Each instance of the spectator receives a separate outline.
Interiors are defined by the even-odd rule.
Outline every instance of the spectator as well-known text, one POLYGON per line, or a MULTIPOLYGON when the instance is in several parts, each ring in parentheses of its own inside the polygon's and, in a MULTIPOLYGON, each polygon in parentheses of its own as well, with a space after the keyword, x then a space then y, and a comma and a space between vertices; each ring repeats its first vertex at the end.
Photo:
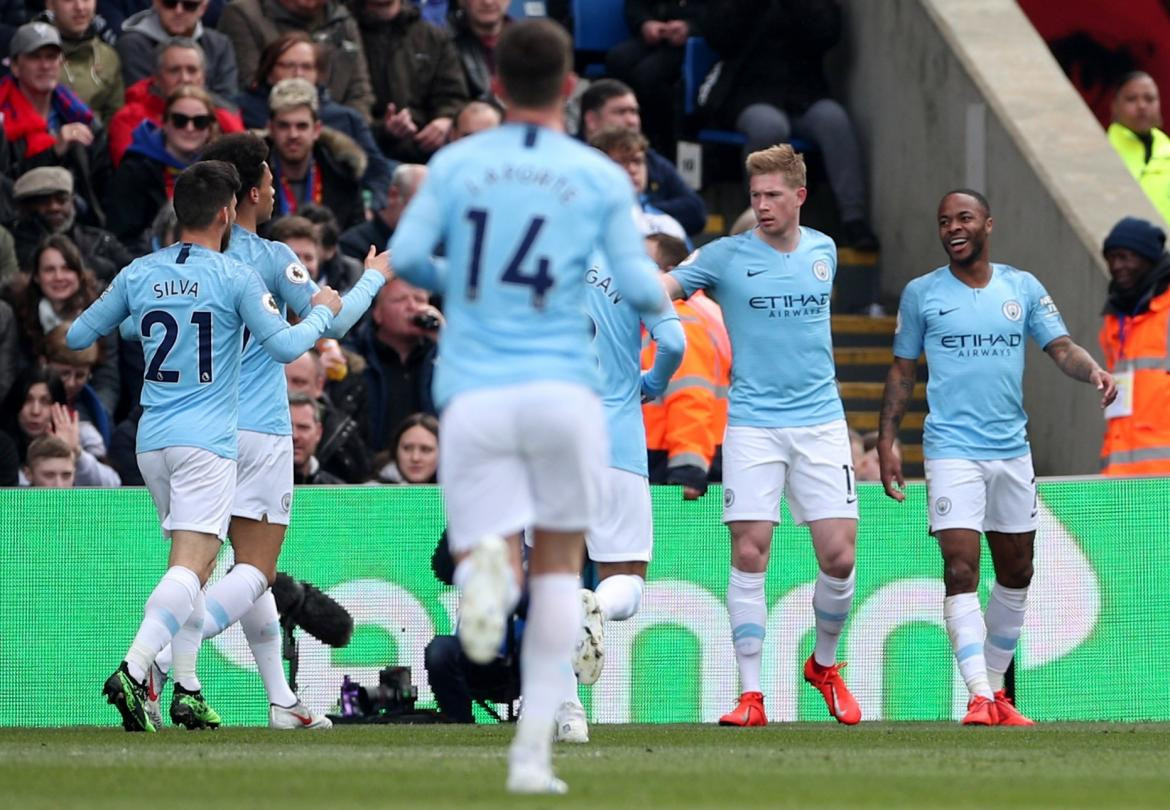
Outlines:
POLYGON ((392 431, 409 415, 417 412, 436 413, 431 392, 438 331, 441 325, 441 313, 429 304, 426 291, 395 278, 381 289, 373 306, 371 320, 357 332, 352 345, 366 360, 365 381, 369 398, 367 446, 376 451, 391 447, 392 431), (420 316, 432 316, 440 325, 420 325, 420 316))
POLYGON ((33 440, 30 444, 26 454, 25 465, 21 472, 26 485, 31 487, 52 488, 73 488, 76 471, 76 457, 68 444, 58 436, 46 435, 33 440))
POLYGON ((29 170, 15 182, 13 193, 20 214, 12 226, 16 257, 22 269, 31 269, 34 252, 48 236, 59 234, 69 237, 86 259, 101 285, 108 284, 117 273, 133 259, 130 253, 108 230, 76 222, 74 202, 74 181, 68 170, 61 167, 47 166, 29 170))
MULTIPOLYGON (((671 162, 652 149, 647 149, 647 200, 657 208, 678 220, 689 236, 700 233, 706 225, 706 209, 702 199, 696 192, 688 187, 671 162)), ((580 136, 587 142, 604 127, 616 126, 641 132, 641 123, 638 101, 631 89, 622 82, 612 79, 602 79, 591 84, 581 98, 581 119, 580 136)))
POLYGON ((152 226, 161 209, 173 196, 174 182, 179 173, 197 160, 200 153, 219 136, 214 103, 208 92, 194 85, 182 85, 172 92, 165 104, 162 126, 144 120, 134 131, 132 141, 115 173, 107 203, 111 231, 120 239, 141 253, 147 252, 152 234, 152 226))
MULTIPOLYGON (((862 436, 862 446, 863 452, 859 463, 855 461, 854 477, 855 481, 881 481, 880 466, 877 447, 879 432, 875 430, 868 432, 862 436)), ((895 438, 891 447, 891 451, 901 464, 902 458, 902 448, 900 440, 895 438)))
POLYGON ((324 205, 333 211, 342 227, 348 227, 364 220, 364 207, 359 182, 366 169, 365 155, 353 140, 340 133, 322 126, 318 116, 319 103, 316 88, 306 80, 293 78, 279 81, 270 94, 269 159, 276 191, 275 216, 296 213, 301 204, 308 202, 324 205))
POLYGON ((63 323, 49 332, 45 339, 45 360, 50 369, 60 378, 65 391, 66 405, 77 413, 81 422, 91 427, 101 437, 101 451, 95 450, 95 456, 104 457, 111 440, 113 426, 112 415, 105 407, 90 384, 92 373, 100 358, 100 352, 97 344, 93 344, 85 349, 76 351, 68 348, 65 337, 70 323, 63 323))
POLYGON ((105 131, 88 106, 60 81, 62 50, 60 35, 55 27, 43 22, 33 22, 19 27, 10 44, 11 75, 0 79, 0 105, 10 164, 4 171, 12 177, 39 166, 62 166, 72 173, 78 184, 77 192, 84 204, 83 217, 93 224, 103 224, 104 218, 98 198, 112 171, 108 157, 105 131))
MULTIPOLYGON (((675 301, 674 306, 686 334, 686 348, 682 362, 672 379, 665 395, 643 405, 651 482, 680 485, 685 499, 696 499, 706 492, 712 466, 721 441, 727 417, 726 393, 729 382, 729 363, 725 363, 710 332, 710 326, 689 301, 675 301)), ((688 249, 681 239, 664 234, 654 234, 646 239, 648 253, 664 273, 671 270, 687 257, 688 249)), ((643 368, 648 369, 653 363, 655 347, 652 341, 642 351, 643 368)))
MULTIPOLYGON (((6 228, 0 225, 0 291, 20 270, 15 249, 15 243, 12 233, 6 228)), ((4 148, 0 144, 0 149, 4 148)))
MULTIPOLYGON (((97 298, 97 282, 92 272, 84 267, 78 249, 67 236, 54 235, 47 238, 34 253, 32 275, 19 277, 8 289, 9 298, 20 326, 22 350, 22 366, 39 363, 45 354, 45 337, 52 329, 79 316, 97 298)), ((119 400, 118 338, 115 333, 100 339, 101 360, 95 368, 92 383, 99 399, 108 413, 114 413, 119 400)))
POLYGON ((625 0, 625 18, 633 37, 614 46, 606 56, 607 75, 627 83, 643 103, 642 116, 643 130, 657 150, 673 150, 676 94, 674 89, 680 78, 686 40, 691 36, 699 36, 698 27, 703 8, 702 0, 625 0))
POLYGON ((83 430, 76 413, 71 413, 65 403, 65 393, 60 379, 47 366, 35 365, 27 368, 20 374, 7 399, 3 411, 6 432, 17 448, 21 464, 26 465, 29 445, 40 436, 52 435, 63 440, 77 459, 75 486, 116 487, 121 483, 116 473, 96 457, 92 449, 100 448, 100 438, 95 431, 83 430))
POLYGON ((453 125, 449 135, 449 142, 453 142, 483 130, 498 127, 502 122, 502 114, 501 109, 497 104, 476 100, 469 102, 456 113, 453 125))
POLYGON ((359 23, 373 83, 375 128, 382 150, 392 158, 405 162, 423 163, 446 142, 455 112, 469 99, 457 52, 448 34, 421 19, 418 9, 402 0, 356 0, 359 23))
POLYGON ((1165 221, 1170 221, 1170 139, 1160 127, 1162 123, 1159 90, 1153 78, 1147 73, 1139 71, 1126 75, 1118 87, 1113 102, 1113 120, 1108 129, 1108 139, 1134 177, 1139 183, 1165 221))
MULTIPOLYGON (((300 209, 300 215, 311 222, 317 240, 319 253, 318 264, 319 277, 324 279, 322 283, 327 284, 340 292, 349 290, 360 278, 364 270, 364 253, 361 260, 354 259, 342 253, 339 248, 341 230, 336 218, 330 209, 318 204, 305 204, 300 209)), ((385 244, 377 246, 379 252, 385 249, 385 244)), ((368 312, 362 315, 362 321, 368 317, 368 312)))
MULTIPOLYGON (((180 86, 190 85, 206 90, 203 50, 190 38, 173 38, 155 48, 155 75, 140 80, 127 88, 125 107, 116 114, 110 124, 110 150, 114 163, 118 165, 133 139, 134 130, 146 119, 161 128, 167 100, 180 86)), ((227 102, 213 94, 212 98, 215 104, 215 115, 219 131, 224 134, 243 131, 244 125, 238 113, 231 109, 227 102)))
POLYGON ((292 434, 294 473, 294 483, 298 485, 334 485, 345 484, 343 480, 323 469, 315 454, 323 435, 321 406, 315 399, 305 393, 289 392, 289 399, 292 434))
MULTIPOLYGON (((103 39, 109 43, 114 44, 125 20, 137 12, 143 11, 151 7, 151 0, 98 0, 98 12, 104 23, 103 39)), ((228 0, 210 0, 207 8, 202 17, 201 21, 206 27, 216 28, 221 13, 228 0)))
POLYGON ((342 253, 359 261, 364 260, 371 244, 381 249, 387 244, 406 206, 413 197, 426 175, 426 167, 422 165, 403 163, 395 169, 385 206, 378 210, 371 219, 354 226, 341 234, 339 243, 342 253))
POLYGON ((20 331, 16 316, 11 306, 7 301, 0 299, 0 403, 4 400, 14 381, 17 370, 20 366, 20 331))
POLYGON ((369 122, 374 100, 367 61, 357 23, 345 4, 334 0, 234 0, 224 11, 218 28, 232 40, 241 76, 250 78, 256 76, 262 50, 283 33, 293 30, 303 30, 322 46, 328 49, 325 60, 330 66, 328 88, 333 100, 351 107, 369 122))
POLYGON ((638 201, 635 216, 643 235, 663 233, 684 241, 684 247, 689 247, 689 240, 681 224, 673 217, 659 210, 648 201, 646 193, 647 183, 647 157, 648 143, 645 137, 637 131, 619 127, 607 127, 596 133, 589 141, 590 145, 604 153, 625 170, 631 179, 638 201))
POLYGON ((399 424, 391 440, 392 455, 388 452, 383 454, 382 463, 376 462, 378 482, 394 484, 434 484, 437 480, 439 424, 434 414, 416 413, 410 415, 399 424))
POLYGON ((1101 466, 1104 475, 1170 475, 1170 372, 1170 262, 1170 255, 1165 250, 1165 231, 1146 221, 1129 217, 1119 220, 1105 240, 1103 250, 1111 277, 1099 338, 1109 372, 1114 375, 1119 391, 1116 401, 1105 410, 1106 423, 1101 466))
POLYGON ((824 55, 841 38, 842 16, 839 0, 709 0, 703 30, 713 49, 723 58, 707 95, 699 94, 703 116, 726 128, 738 130, 747 137, 743 155, 789 140, 795 135, 811 141, 820 149, 843 227, 842 244, 862 250, 876 250, 879 244, 868 222, 865 182, 860 150, 849 115, 838 102, 830 98, 822 64, 824 55))
POLYGON ((125 20, 116 46, 122 62, 124 80, 128 86, 152 76, 155 70, 155 54, 158 47, 175 37, 187 38, 198 44, 203 53, 203 65, 205 85, 208 90, 224 99, 230 99, 238 92, 239 76, 231 40, 221 32, 205 27, 201 20, 208 7, 208 0, 153 0, 152 7, 135 14, 125 20))
POLYGON ((363 187, 378 205, 384 203, 392 171, 391 163, 381 152, 366 120, 351 107, 335 102, 319 79, 326 73, 322 47, 313 42, 305 31, 293 30, 281 35, 264 49, 253 82, 238 98, 245 125, 253 129, 266 128, 269 121, 268 99, 273 85, 286 78, 303 78, 317 87, 320 117, 323 125, 348 135, 361 147, 369 162, 362 178, 363 187))
POLYGON ((55 25, 61 35, 63 52, 64 83, 104 122, 108 123, 123 103, 124 87, 120 61, 117 51, 108 43, 102 40, 99 27, 96 23, 96 0, 45 0, 45 11, 33 19, 55 25))
POLYGON ((307 396, 321 407, 321 433, 314 453, 322 469, 347 483, 356 484, 365 482, 369 477, 370 461, 360 425, 353 415, 341 407, 364 408, 365 399, 364 386, 360 374, 348 374, 348 367, 340 367, 347 373, 339 380, 327 381, 326 370, 320 353, 315 348, 285 366, 286 378, 290 395, 297 394, 307 396), (338 394, 337 404, 332 396, 338 394))
POLYGON ((492 91, 491 82, 495 70, 494 53, 496 45, 505 25, 509 20, 505 13, 508 3, 504 0, 458 0, 458 7, 450 12, 449 21, 456 50, 461 64, 469 98, 474 100, 498 102, 492 91))

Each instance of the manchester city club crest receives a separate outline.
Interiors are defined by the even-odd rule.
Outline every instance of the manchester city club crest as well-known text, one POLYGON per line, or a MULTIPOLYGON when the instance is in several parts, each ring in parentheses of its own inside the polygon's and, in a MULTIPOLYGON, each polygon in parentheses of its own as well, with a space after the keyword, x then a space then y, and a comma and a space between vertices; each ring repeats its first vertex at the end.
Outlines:
POLYGON ((290 512, 291 502, 291 492, 287 492, 282 495, 280 503, 282 510, 286 513, 290 512))
POLYGON ((1014 322, 1019 321, 1022 315, 1022 308, 1018 301, 1013 299, 1005 302, 1002 307, 1003 315, 1009 320, 1014 322))
POLYGON ((824 259, 819 259, 812 265, 812 272, 817 279, 824 282, 829 280, 830 276, 830 270, 829 265, 824 259))
POLYGON ((733 490, 726 488, 724 490, 724 508, 730 507, 734 502, 735 498, 733 490))
POLYGON ((298 262, 293 262, 288 265, 285 270, 285 274, 289 281, 298 285, 307 283, 309 279, 309 274, 306 268, 298 262))
POLYGON ((941 516, 948 514, 951 510, 952 504, 949 498, 945 497, 940 497, 935 502, 935 513, 941 516))

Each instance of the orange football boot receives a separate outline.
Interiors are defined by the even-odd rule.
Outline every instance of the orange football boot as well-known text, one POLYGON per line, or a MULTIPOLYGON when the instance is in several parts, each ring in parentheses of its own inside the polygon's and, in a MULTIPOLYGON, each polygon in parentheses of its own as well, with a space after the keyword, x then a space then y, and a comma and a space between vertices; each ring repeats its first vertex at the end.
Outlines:
POLYGON ((968 711, 962 721, 962 725, 995 726, 999 721, 996 702, 980 695, 976 695, 971 698, 968 704, 968 711))
POLYGON ((745 692, 740 695, 738 703, 735 709, 721 717, 719 721, 719 725, 744 727, 753 726, 767 726, 767 719, 765 713, 762 692, 745 692))
POLYGON ((830 715, 843 724, 850 725, 857 724, 862 716, 859 705, 848 689, 839 671, 847 664, 839 663, 825 668, 816 663, 814 656, 810 656, 804 666, 804 679, 812 686, 820 691, 826 703, 830 715))
POLYGON ((1003 726, 1012 726, 1021 727, 1034 726, 1035 722, 1022 714, 1014 705, 1013 701, 1007 696, 1005 690, 1001 689, 995 693, 995 707, 998 720, 997 724, 1003 726))

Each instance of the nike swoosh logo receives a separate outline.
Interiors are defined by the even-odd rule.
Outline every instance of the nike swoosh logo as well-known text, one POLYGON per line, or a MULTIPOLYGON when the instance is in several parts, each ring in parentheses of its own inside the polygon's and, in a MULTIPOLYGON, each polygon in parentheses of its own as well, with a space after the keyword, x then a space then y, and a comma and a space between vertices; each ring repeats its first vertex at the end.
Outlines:
POLYGON ((745 708, 742 720, 744 725, 747 725, 750 720, 751 711, 750 706, 749 708, 745 708))
POLYGON ((153 701, 158 699, 158 694, 155 690, 153 676, 153 667, 152 665, 151 670, 148 674, 147 689, 148 698, 153 701))
POLYGON ((958 306, 950 309, 946 310, 939 309, 939 315, 944 316, 958 309, 958 306))
POLYGON ((847 498, 846 501, 847 504, 851 504, 856 502, 857 498, 855 497, 853 498, 847 498))
POLYGON ((305 726, 309 726, 313 722, 311 716, 302 716, 295 713, 290 713, 305 726))
POLYGON ((747 277, 753 277, 767 272, 767 269, 763 269, 752 272, 754 271, 748 270, 747 273, 747 277))

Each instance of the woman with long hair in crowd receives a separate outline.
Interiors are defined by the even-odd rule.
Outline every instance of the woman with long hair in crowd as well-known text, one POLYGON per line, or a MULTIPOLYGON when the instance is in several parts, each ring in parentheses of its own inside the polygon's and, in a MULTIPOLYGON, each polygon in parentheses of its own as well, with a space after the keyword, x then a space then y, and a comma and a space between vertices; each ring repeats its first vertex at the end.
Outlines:
POLYGON ((396 429, 389 447, 375 463, 377 482, 393 484, 432 484, 437 482, 439 422, 432 414, 416 413, 405 418, 396 429))
MULTIPOLYGON (((65 235, 55 234, 42 241, 33 254, 29 273, 19 274, 8 287, 7 297, 15 313, 19 330, 19 354, 21 368, 44 361, 45 354, 45 337, 55 328, 78 317, 99 295, 98 283, 95 274, 84 266, 80 252, 74 242, 65 235)), ((99 358, 93 368, 89 383, 107 412, 113 414, 119 401, 120 385, 117 361, 118 353, 118 336, 112 334, 99 340, 99 358)))

